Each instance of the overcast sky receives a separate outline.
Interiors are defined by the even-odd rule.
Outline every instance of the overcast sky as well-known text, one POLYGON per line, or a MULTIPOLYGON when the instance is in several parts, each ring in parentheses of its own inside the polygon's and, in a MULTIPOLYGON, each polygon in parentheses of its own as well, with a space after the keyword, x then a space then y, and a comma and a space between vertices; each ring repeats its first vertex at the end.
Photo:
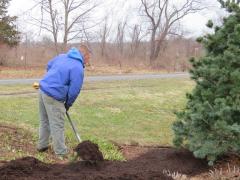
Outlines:
MULTIPOLYGON (((216 20, 223 14, 221 9, 219 7, 217 0, 203 0, 210 6, 208 9, 201 12, 189 15, 182 20, 182 27, 184 31, 188 32, 188 36, 196 37, 201 35, 207 32, 207 29, 205 25, 208 20, 211 19, 216 20)), ((137 12, 139 8, 139 4, 140 0, 102 0, 103 4, 99 8, 95 10, 95 16, 99 18, 103 17, 107 13, 111 13, 113 21, 117 22, 119 19, 127 17, 130 21, 130 24, 136 22, 139 18, 136 12, 137 12)), ((32 31, 37 33, 38 29, 29 25, 26 21, 26 19, 31 12, 26 11, 32 7, 37 3, 33 0, 11 0, 9 11, 10 15, 15 15, 19 17, 18 24, 19 30, 25 32, 32 31)), ((171 0, 174 1, 182 1, 180 0, 171 0)), ((38 10, 36 7, 34 11, 38 10)))

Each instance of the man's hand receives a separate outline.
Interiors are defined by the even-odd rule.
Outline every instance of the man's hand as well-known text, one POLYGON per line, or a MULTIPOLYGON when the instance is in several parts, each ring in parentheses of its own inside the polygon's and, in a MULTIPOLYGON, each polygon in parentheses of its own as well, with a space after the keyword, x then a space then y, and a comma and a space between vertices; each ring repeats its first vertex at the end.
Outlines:
POLYGON ((65 103, 64 105, 66 110, 67 111, 68 111, 70 107, 65 103))

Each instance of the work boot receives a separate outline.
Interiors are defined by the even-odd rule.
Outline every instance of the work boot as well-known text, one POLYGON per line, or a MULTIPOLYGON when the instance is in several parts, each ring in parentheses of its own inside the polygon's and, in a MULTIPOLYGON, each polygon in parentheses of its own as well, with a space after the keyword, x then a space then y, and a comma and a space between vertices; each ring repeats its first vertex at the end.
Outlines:
POLYGON ((49 148, 50 147, 45 147, 43 148, 37 148, 37 151, 40 152, 46 152, 49 148))

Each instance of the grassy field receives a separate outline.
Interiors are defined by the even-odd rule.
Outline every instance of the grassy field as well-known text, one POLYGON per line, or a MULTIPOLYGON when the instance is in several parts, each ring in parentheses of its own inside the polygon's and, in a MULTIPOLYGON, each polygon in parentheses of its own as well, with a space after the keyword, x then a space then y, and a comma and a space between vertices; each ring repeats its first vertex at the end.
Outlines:
MULTIPOLYGON (((130 67, 126 67, 110 66, 106 65, 104 66, 96 66, 86 67, 86 75, 102 75, 121 74, 147 74, 152 73, 150 74, 157 73, 167 73, 167 71, 161 70, 153 70, 145 68, 138 68, 134 67, 128 68, 130 67)), ((27 67, 26 69, 23 67, 6 67, 0 66, 0 79, 7 79, 26 78, 41 78, 45 73, 46 72, 45 67, 27 67)))
MULTIPOLYGON (((72 118, 76 123, 80 133, 84 139, 90 139, 98 143, 104 152, 106 158, 111 159, 122 159, 116 148, 109 142, 113 141, 120 144, 158 145, 172 145, 171 142, 173 135, 171 128, 172 123, 175 119, 174 111, 182 109, 186 103, 185 94, 191 90, 194 83, 187 79, 159 79, 157 80, 118 81, 95 83, 86 83, 83 88, 81 94, 70 111, 72 118)), ((1 103, 0 114, 0 123, 14 124, 31 130, 37 137, 38 119, 38 97, 37 93, 33 93, 24 95, 5 95, 8 94, 26 92, 34 92, 31 86, 23 85, 16 85, 12 86, 0 86, 0 99, 1 103)), ((76 144, 75 138, 68 123, 66 121, 66 135, 69 147, 76 144)))

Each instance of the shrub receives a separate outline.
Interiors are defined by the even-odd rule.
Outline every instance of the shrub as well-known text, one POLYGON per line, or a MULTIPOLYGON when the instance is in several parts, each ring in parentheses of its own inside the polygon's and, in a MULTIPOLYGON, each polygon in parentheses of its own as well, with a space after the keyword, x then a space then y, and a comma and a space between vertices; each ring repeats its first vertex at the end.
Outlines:
MULTIPOLYGON (((174 123, 173 128, 175 134, 174 143, 176 146, 180 147, 184 146, 194 153, 197 158, 207 158, 209 165, 213 165, 214 161, 220 156, 229 151, 240 152, 240 65, 240 9, 238 4, 233 1, 229 1, 225 2, 221 1, 223 7, 227 9, 230 13, 228 17, 224 19, 222 26, 215 28, 215 34, 208 34, 202 38, 198 38, 204 46, 206 50, 206 55, 198 60, 191 58, 192 68, 190 71, 192 79, 196 82, 196 86, 191 93, 187 95, 188 102, 184 110, 177 113, 177 121, 174 123)), ((208 26, 212 28, 213 26, 209 20, 208 26)))

